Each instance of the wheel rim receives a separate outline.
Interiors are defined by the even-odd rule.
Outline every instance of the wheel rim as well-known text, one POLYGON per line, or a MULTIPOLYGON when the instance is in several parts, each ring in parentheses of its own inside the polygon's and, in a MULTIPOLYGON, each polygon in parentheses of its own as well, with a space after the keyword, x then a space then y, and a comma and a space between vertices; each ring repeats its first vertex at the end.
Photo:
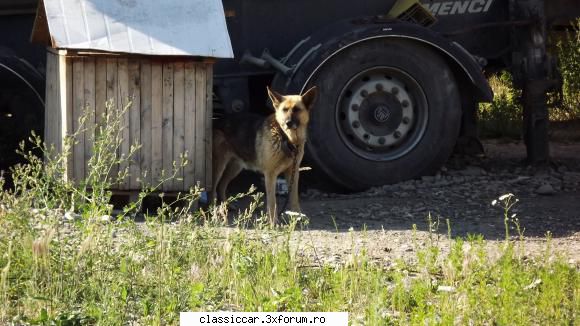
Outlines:
POLYGON ((392 67, 373 67, 357 74, 346 83, 341 92, 336 107, 336 123, 341 139, 350 150, 359 156, 369 160, 378 161, 388 161, 396 159, 406 154, 417 146, 425 131, 428 119, 428 108, 425 93, 416 80, 402 70, 392 67))

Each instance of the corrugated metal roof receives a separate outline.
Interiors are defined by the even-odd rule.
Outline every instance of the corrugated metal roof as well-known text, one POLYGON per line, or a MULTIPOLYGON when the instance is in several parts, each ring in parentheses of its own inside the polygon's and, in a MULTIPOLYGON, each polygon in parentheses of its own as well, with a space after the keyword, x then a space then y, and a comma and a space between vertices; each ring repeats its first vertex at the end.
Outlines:
POLYGON ((233 54, 221 0, 44 0, 44 6, 50 34, 54 47, 68 49, 80 49, 153 55, 183 55, 224 58, 232 58, 233 54))

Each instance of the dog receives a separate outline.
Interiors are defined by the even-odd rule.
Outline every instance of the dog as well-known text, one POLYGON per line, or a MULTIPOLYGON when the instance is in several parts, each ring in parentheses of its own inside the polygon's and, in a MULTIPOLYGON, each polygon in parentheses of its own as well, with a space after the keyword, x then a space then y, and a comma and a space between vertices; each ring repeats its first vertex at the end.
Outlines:
POLYGON ((283 172, 290 188, 289 200, 290 210, 300 212, 298 189, 299 167, 304 155, 304 148, 307 137, 307 129, 310 118, 310 113, 318 93, 316 87, 312 87, 302 95, 282 95, 267 87, 268 96, 272 102, 275 112, 267 116, 248 113, 240 113, 229 115, 222 120, 215 123, 213 133, 213 187, 212 196, 213 200, 225 200, 228 185, 242 170, 247 169, 262 173, 265 178, 267 213, 272 224, 277 224, 276 197, 276 179, 283 172))

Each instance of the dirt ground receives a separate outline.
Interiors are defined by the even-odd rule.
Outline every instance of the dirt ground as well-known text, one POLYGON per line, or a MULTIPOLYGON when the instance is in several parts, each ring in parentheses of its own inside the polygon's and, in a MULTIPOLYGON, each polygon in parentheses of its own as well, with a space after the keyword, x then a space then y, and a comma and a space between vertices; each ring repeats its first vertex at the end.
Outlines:
MULTIPOLYGON (((446 218, 450 223, 452 237, 465 237, 469 234, 482 234, 493 252, 505 238, 505 228, 502 208, 490 205, 493 200, 506 193, 513 193, 519 200, 508 215, 516 214, 525 238, 523 249, 526 255, 534 257, 553 257, 556 252, 563 255, 570 263, 580 265, 580 143, 551 143, 551 155, 554 163, 550 167, 534 168, 525 166, 522 162, 525 157, 525 146, 519 142, 485 141, 486 157, 466 160, 462 158, 450 160, 446 168, 435 176, 370 190, 363 193, 344 195, 323 193, 310 189, 301 196, 302 211, 309 217, 309 225, 305 230, 298 232, 295 240, 307 245, 304 254, 320 261, 341 262, 348 258, 353 251, 365 250, 373 259, 390 265, 398 258, 414 260, 416 250, 432 241, 436 242, 444 252, 448 249, 446 218), (433 220, 431 235, 429 231, 428 215, 433 220), (548 245, 547 233, 552 237, 548 245), (552 251, 546 253, 548 246, 552 251)), ((510 221, 510 235, 515 238, 517 234, 514 224, 510 221)))

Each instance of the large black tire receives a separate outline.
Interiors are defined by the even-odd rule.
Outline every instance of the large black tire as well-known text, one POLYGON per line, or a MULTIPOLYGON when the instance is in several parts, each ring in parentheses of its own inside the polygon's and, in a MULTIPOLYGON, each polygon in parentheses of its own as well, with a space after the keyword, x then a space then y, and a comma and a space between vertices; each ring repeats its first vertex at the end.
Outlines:
POLYGON ((374 186, 393 183, 433 173, 442 166, 451 154, 459 133, 461 121, 461 103, 457 84, 452 72, 444 60, 434 51, 413 41, 377 39, 356 44, 340 52, 325 63, 312 78, 306 88, 315 85, 319 87, 319 97, 312 111, 306 154, 317 172, 321 172, 332 182, 348 190, 357 191, 374 186))
MULTIPOLYGON (((6 182, 5 187, 12 187, 12 180, 9 171, 11 167, 18 163, 26 163, 21 155, 16 152, 19 147, 20 142, 25 141, 27 150, 31 148, 29 140, 32 131, 41 136, 43 135, 44 109, 43 105, 29 88, 10 88, 6 87, 0 90, 0 171, 3 171, 6 182)), ((42 156, 38 149, 33 149, 33 153, 39 156, 42 156)))

